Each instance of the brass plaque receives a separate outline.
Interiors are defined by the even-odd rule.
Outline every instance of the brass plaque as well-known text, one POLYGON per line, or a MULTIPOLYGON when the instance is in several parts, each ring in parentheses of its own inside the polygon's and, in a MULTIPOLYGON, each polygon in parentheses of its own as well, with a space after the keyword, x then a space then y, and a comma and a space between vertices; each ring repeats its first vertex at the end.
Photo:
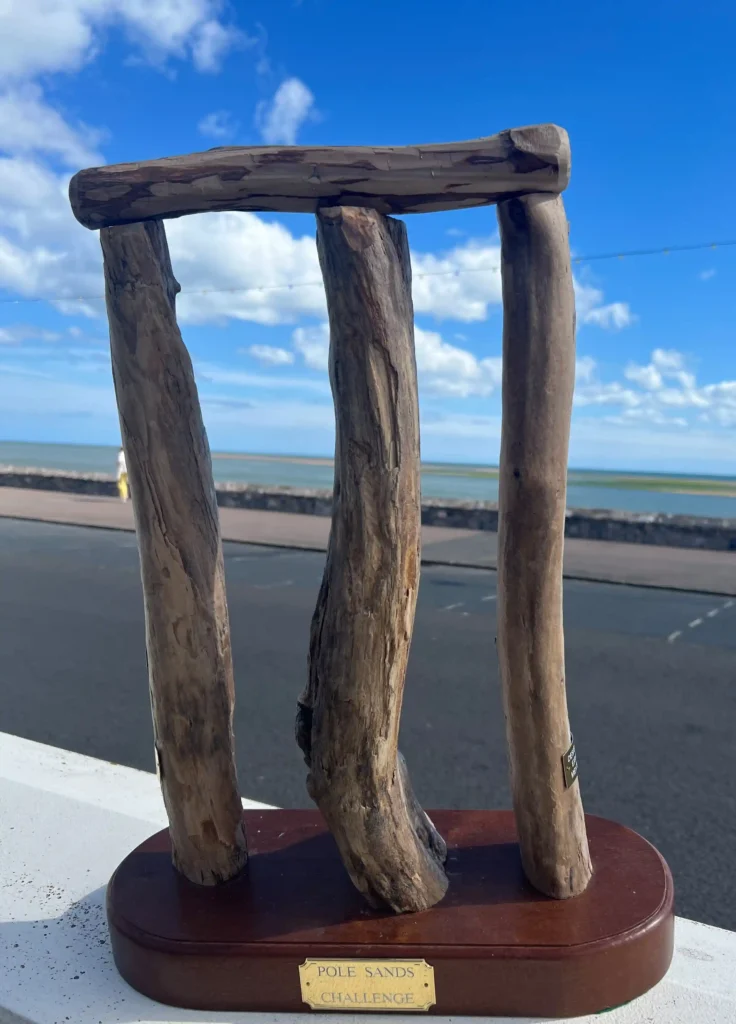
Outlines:
POLYGON ((314 1010, 333 1010, 345 1012, 366 1011, 426 1011, 436 1002, 433 967, 423 960, 317 959, 309 958, 299 968, 302 1000, 314 1010))
POLYGON ((564 778, 566 788, 571 787, 578 777, 578 762, 574 742, 571 736, 571 745, 562 758, 564 778))

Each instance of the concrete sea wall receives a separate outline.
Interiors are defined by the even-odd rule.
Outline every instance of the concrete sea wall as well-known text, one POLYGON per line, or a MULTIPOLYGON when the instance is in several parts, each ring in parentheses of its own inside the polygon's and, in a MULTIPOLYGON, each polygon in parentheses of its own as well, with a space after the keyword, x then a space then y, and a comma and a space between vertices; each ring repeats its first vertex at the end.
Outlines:
MULTIPOLYGON (((648 514, 603 510, 577 510, 566 511, 566 536, 587 539, 736 552, 736 520, 664 514, 648 514)), ((265 487, 235 483, 217 484, 218 504, 222 507, 253 509, 323 516, 331 515, 331 492, 327 490, 308 490, 285 487, 265 487)), ((57 491, 87 495, 114 496, 117 492, 115 477, 102 474, 87 474, 0 466, 0 486, 57 491)), ((497 531, 499 511, 494 503, 425 498, 422 504, 422 520, 423 524, 475 530, 497 531)))

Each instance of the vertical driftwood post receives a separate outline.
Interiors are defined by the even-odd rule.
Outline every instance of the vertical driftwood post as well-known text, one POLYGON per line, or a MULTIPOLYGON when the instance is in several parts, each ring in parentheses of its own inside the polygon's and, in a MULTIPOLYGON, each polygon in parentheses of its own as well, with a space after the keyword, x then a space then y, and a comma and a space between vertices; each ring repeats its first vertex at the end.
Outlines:
POLYGON ((419 427, 408 243, 404 225, 367 208, 325 208, 318 213, 318 248, 326 290, 330 324, 330 374, 336 413, 336 452, 332 528, 326 568, 312 624, 308 686, 299 703, 296 735, 310 770, 308 788, 333 832, 351 879, 371 904, 400 912, 424 910, 442 898, 448 885, 442 866, 446 846, 416 800, 397 743, 404 682, 416 604, 420 557, 419 427))
POLYGON ((233 671, 218 516, 209 451, 190 359, 176 323, 175 298, 179 288, 172 272, 163 224, 152 221, 101 230, 114 380, 137 529, 145 607, 147 651, 158 769, 168 816, 175 865, 190 880, 207 885, 225 881, 239 872, 247 858, 233 752, 232 720, 234 697, 233 671))
POLYGON ((499 202, 504 314, 503 341, 503 421, 499 483, 498 640, 514 805, 524 867, 533 886, 555 898, 571 897, 585 890, 592 872, 578 781, 567 786, 562 759, 571 744, 566 698, 562 612, 562 563, 565 519, 567 458, 575 367, 575 315, 566 218, 561 197, 536 194, 499 202))

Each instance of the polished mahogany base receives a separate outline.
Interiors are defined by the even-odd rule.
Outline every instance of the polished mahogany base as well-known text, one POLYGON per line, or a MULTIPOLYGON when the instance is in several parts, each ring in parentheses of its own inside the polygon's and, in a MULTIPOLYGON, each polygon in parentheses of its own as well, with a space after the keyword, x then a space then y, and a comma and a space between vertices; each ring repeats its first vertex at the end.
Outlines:
POLYGON ((172 868, 167 830, 154 835, 126 858, 115 873, 108 888, 108 916, 115 961, 122 976, 137 990, 166 1004, 196 1009, 311 1012, 302 1001, 298 967, 307 958, 423 958, 433 966, 437 1001, 430 1014, 457 1015, 566 1017, 592 1013, 625 1003, 649 990, 666 974, 673 952, 673 888, 670 872, 660 853, 639 835, 614 822, 588 815, 586 821, 595 875, 584 895, 562 902, 545 897, 531 887, 522 872, 513 814, 508 811, 436 811, 429 814, 448 844, 449 892, 440 904, 426 912, 399 916, 371 911, 350 882, 321 816, 315 811, 264 810, 244 812, 250 855, 249 865, 240 877, 215 889, 189 883, 172 868))

